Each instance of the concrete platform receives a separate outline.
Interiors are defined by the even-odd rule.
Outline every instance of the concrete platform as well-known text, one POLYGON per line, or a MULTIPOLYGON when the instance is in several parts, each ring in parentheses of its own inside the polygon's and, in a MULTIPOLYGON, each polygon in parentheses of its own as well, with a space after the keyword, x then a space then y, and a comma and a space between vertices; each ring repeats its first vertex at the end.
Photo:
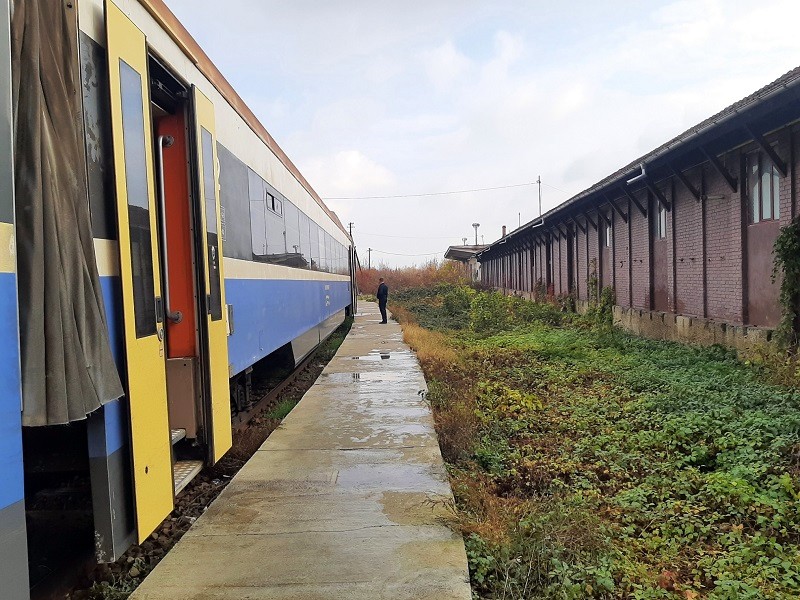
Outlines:
POLYGON ((132 595, 133 600, 214 599, 334 599, 467 600, 471 599, 464 542, 445 525, 451 514, 452 496, 434 431, 431 413, 419 392, 427 387, 415 356, 404 343, 398 324, 381 325, 376 304, 361 302, 361 312, 337 354, 296 407, 197 522, 132 595))

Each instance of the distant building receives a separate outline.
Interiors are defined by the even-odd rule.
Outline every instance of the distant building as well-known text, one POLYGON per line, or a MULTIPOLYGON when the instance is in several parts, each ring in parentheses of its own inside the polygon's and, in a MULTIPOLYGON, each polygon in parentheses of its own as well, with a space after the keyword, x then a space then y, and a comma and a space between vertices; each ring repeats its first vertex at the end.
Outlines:
POLYGON ((479 281, 481 277, 480 270, 480 264, 476 257, 478 253, 489 247, 486 245, 460 245, 449 247, 445 254, 445 259, 456 261, 462 263, 464 267, 464 274, 472 281, 479 281))
POLYGON ((547 213, 505 235, 479 254, 484 283, 518 295, 573 295, 579 305, 603 287, 612 287, 616 298, 615 321, 634 331, 658 337, 731 344, 731 337, 770 337, 764 328, 773 328, 780 322, 779 285, 772 281, 773 246, 781 227, 788 225, 798 213, 797 197, 800 186, 800 67, 706 120, 612 174, 547 213))

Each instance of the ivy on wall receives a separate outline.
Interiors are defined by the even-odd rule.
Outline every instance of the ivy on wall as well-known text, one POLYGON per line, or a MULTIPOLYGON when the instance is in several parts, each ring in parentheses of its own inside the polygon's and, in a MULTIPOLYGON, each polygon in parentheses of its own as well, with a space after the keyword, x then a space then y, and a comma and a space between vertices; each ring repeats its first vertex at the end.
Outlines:
POLYGON ((797 349, 798 343, 800 311, 800 215, 788 225, 781 228, 774 245, 774 259, 772 277, 774 282, 781 277, 779 300, 782 312, 782 318, 777 330, 778 339, 781 344, 793 351, 797 349))

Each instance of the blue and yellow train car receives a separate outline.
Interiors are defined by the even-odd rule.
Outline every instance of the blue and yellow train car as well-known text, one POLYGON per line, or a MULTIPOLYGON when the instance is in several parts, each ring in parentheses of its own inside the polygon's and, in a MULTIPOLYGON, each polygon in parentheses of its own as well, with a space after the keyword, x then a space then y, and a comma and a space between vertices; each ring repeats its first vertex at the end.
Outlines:
POLYGON ((101 561, 114 560, 132 544, 149 537, 173 508, 175 496, 199 470, 218 461, 232 445, 231 406, 252 366, 279 351, 298 363, 339 325, 355 303, 353 243, 339 221, 161 0, 3 0, 0 4, 0 344, 0 568, 4 598, 26 598, 52 568, 49 555, 64 552, 57 538, 68 540, 70 553, 83 544, 101 561), (70 530, 62 536, 54 535, 56 523, 70 530))

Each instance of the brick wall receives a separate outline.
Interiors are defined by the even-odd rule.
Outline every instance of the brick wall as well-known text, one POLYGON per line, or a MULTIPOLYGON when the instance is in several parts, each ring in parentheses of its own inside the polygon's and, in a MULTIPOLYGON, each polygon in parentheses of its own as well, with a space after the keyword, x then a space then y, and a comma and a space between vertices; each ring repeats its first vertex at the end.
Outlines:
POLYGON ((558 241, 558 259, 559 257, 558 267, 559 275, 557 289, 557 294, 565 294, 569 293, 569 279, 568 275, 569 271, 568 260, 568 236, 562 235, 558 241))
POLYGON ((587 273, 586 269, 587 265, 586 238, 586 234, 579 229, 576 229, 575 243, 576 247, 576 254, 575 276, 576 284, 576 298, 586 300, 587 298, 587 273))
MULTIPOLYGON (((631 241, 632 287, 633 306, 637 308, 650 309, 650 229, 649 220, 652 216, 652 207, 650 207, 646 218, 638 209, 630 212, 631 241)), ((651 204, 646 193, 640 193, 636 196, 642 206, 646 208, 651 204)))
MULTIPOLYGON (((704 228, 704 203, 696 199, 681 182, 676 182, 673 206, 675 230, 677 234, 674 252, 676 277, 675 286, 676 294, 675 303, 676 313, 692 316, 704 317, 704 265, 705 259, 703 246, 704 228)), ((700 190, 702 186, 702 168, 697 168, 685 173, 687 178, 696 190, 700 190)))
MULTIPOLYGON (((759 254, 768 251, 769 243, 756 247, 743 166, 746 153, 760 149, 753 143, 719 156, 726 170, 739 181, 735 192, 709 161, 684 172, 693 187, 709 196, 701 202, 675 177, 656 183, 672 207, 667 214, 667 234, 664 240, 657 240, 658 203, 651 193, 640 189, 635 195, 640 204, 649 210, 646 218, 628 198, 613 197, 628 219, 627 223, 607 205, 602 207, 613 221, 613 241, 610 271, 603 274, 603 285, 614 284, 618 306, 649 310, 654 308, 653 286, 657 285, 664 293, 666 311, 736 325, 748 324, 748 306, 756 292, 748 289, 756 279, 747 266, 757 258, 761 275, 770 258, 759 254), (660 264, 664 276, 654 283, 654 264, 660 264)), ((577 299, 588 300, 588 281, 593 263, 600 272, 605 224, 595 210, 589 209, 589 215, 599 227, 585 223, 586 233, 573 225, 571 240, 562 234, 550 238, 553 292, 562 295, 570 290, 568 247, 573 244, 572 281, 577 299)), ((515 290, 532 291, 538 281, 547 282, 547 245, 543 242, 528 248, 517 249, 513 259, 501 258, 490 261, 489 276, 498 287, 508 287, 511 272, 519 273, 520 260, 522 276, 516 275, 514 281, 515 290)), ((788 163, 789 175, 780 180, 780 220, 770 232, 786 225, 799 213, 800 179, 796 174, 800 161, 800 143, 797 132, 786 129, 766 138, 768 143, 778 142, 776 152, 788 163)), ((757 293, 777 301, 778 286, 760 277, 757 293)), ((544 234, 551 225, 547 224, 536 233, 544 234)), ((583 224, 584 218, 579 214, 574 217, 583 224)))
MULTIPOLYGON (((725 180, 713 169, 707 168, 706 193, 713 198, 706 200, 706 247, 707 251, 706 264, 708 317, 739 325, 743 320, 742 281, 742 205, 739 191, 743 187, 739 185, 736 192, 732 191, 725 180)), ((724 164, 729 171, 740 177, 740 168, 741 154, 737 151, 726 155, 724 164)))
MULTIPOLYGON (((623 306, 630 306, 629 299, 630 286, 629 283, 629 263, 628 224, 619 215, 615 213, 613 219, 614 226, 613 231, 614 235, 613 240, 613 253, 612 257, 615 287, 616 303, 623 306)), ((615 203, 627 215, 628 221, 630 218, 630 209, 626 206, 625 201, 615 203)))

